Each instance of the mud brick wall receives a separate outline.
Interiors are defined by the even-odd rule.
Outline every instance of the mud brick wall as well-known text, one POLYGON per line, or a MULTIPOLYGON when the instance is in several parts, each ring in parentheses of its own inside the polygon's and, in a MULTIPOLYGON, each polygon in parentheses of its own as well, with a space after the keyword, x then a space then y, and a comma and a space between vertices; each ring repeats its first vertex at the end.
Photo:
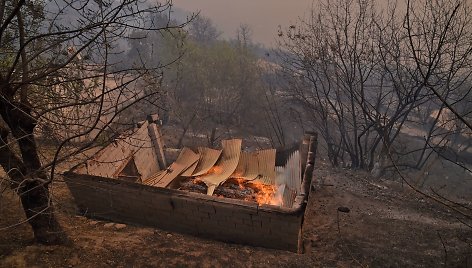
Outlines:
POLYGON ((301 193, 295 198, 294 206, 290 209, 266 205, 260 205, 250 202, 216 197, 164 188, 160 188, 119 180, 75 173, 71 171, 64 174, 65 180, 81 213, 90 217, 159 228, 229 242, 286 250, 296 252, 302 252, 301 246, 302 228, 306 204, 309 196, 314 170, 314 162, 316 157, 317 137, 316 133, 305 134, 300 151, 307 155, 302 160, 304 168, 301 193))
POLYGON ((118 180, 74 173, 65 173, 65 179, 81 213, 90 217, 153 227, 210 238, 218 240, 297 252, 301 231, 304 209, 304 204, 299 204, 295 209, 285 209, 273 206, 259 205, 251 202, 215 197, 169 189, 152 187, 118 180))

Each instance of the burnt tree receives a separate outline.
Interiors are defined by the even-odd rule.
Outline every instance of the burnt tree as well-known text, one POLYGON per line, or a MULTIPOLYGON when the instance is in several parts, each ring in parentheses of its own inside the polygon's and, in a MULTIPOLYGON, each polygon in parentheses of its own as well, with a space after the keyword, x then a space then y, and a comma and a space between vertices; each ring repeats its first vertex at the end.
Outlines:
POLYGON ((151 65, 142 61, 129 67, 122 61, 120 44, 136 29, 144 32, 161 31, 180 31, 185 24, 168 23, 156 25, 155 14, 170 13, 172 2, 156 3, 153 7, 134 0, 110 1, 85 1, 81 0, 48 2, 19 0, 13 1, 0 0, 0 164, 6 173, 12 189, 19 195, 28 221, 38 242, 46 244, 58 244, 68 240, 55 216, 49 189, 55 175, 57 164, 85 150, 105 137, 112 137, 111 132, 116 129, 114 124, 127 109, 135 104, 156 96, 159 92, 163 63, 151 65), (53 149, 54 159, 41 159, 42 150, 39 138, 54 138, 53 149))

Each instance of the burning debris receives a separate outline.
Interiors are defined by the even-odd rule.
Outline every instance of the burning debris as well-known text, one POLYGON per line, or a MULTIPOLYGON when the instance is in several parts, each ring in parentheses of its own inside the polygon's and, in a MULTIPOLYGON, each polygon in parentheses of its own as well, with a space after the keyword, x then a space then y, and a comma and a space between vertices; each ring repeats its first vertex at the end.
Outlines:
POLYGON ((222 140, 220 150, 203 147, 199 147, 196 152, 189 148, 183 148, 175 162, 167 166, 163 150, 163 144, 158 124, 158 116, 151 117, 146 121, 139 123, 138 127, 125 135, 99 152, 94 159, 89 160, 77 169, 77 173, 120 179, 155 187, 177 189, 221 197, 237 199, 289 208, 292 207, 295 197, 301 190, 301 165, 300 154, 297 150, 289 158, 285 166, 275 166, 276 160, 276 149, 261 150, 248 152, 241 150, 242 144, 242 139, 222 140))
MULTIPOLYGON (((277 198, 277 188, 273 185, 269 185, 254 181, 248 181, 244 179, 231 178, 215 189, 213 195, 220 197, 244 200, 246 201, 255 202, 261 205, 266 204, 281 206, 282 204, 282 198, 277 198)), ((208 188, 204 182, 203 182, 198 178, 188 178, 181 181, 177 189, 192 192, 206 194, 208 188)))
POLYGON ((64 178, 75 200, 81 215, 126 223, 143 225, 210 238, 222 241, 301 252, 302 224, 312 181, 316 151, 316 135, 305 134, 299 149, 289 157, 284 166, 275 166, 275 150, 241 151, 241 140, 233 140, 223 141, 221 150, 202 148, 195 150, 184 148, 173 163, 167 166, 157 119, 151 117, 131 132, 104 148, 92 158, 80 164, 64 174, 64 178))
POLYGON ((222 150, 216 150, 208 148, 199 148, 197 154, 188 148, 184 148, 176 161, 167 168, 144 180, 143 184, 159 187, 165 187, 194 192, 221 197, 239 199, 265 204, 287 207, 291 207, 294 199, 301 186, 300 158, 298 152, 294 153, 285 167, 275 167, 275 149, 246 152, 241 151, 242 140, 238 139, 222 141, 222 150))

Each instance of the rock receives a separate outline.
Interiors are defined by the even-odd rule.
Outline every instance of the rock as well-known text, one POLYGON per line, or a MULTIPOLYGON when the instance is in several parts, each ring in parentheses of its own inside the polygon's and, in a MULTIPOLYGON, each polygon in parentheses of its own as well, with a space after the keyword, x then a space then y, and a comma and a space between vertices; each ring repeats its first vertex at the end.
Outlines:
POLYGON ((338 207, 338 209, 337 209, 339 212, 348 213, 350 212, 350 209, 346 207, 338 207))
POLYGON ((103 225, 105 226, 103 227, 110 228, 112 227, 116 224, 114 223, 107 223, 103 225))
POLYGON ((173 235, 169 233, 165 236, 167 236, 167 238, 171 238, 172 236, 173 235))
POLYGON ((94 226, 99 224, 99 222, 97 221, 91 220, 90 219, 89 224, 94 226))
POLYGON ((123 224, 115 224, 115 229, 120 230, 121 230, 127 227, 127 225, 123 224))

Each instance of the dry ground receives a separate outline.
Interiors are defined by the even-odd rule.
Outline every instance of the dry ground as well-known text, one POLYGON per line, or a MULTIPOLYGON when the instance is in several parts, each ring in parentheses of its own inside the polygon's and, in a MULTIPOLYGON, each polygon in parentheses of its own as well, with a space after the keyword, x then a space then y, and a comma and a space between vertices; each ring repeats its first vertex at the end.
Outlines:
POLYGON ((43 246, 33 243, 29 225, 24 224, 4 229, 8 226, 25 220, 17 198, 10 190, 4 191, 0 197, 0 267, 472 267, 472 230, 462 225, 445 209, 392 182, 384 181, 373 181, 367 174, 340 169, 334 170, 321 163, 317 170, 317 176, 321 183, 321 187, 312 192, 306 213, 304 231, 306 254, 300 255, 288 252, 212 241, 190 236, 167 232, 163 230, 133 226, 118 226, 105 222, 92 220, 76 215, 72 199, 65 185, 57 180, 54 186, 54 196, 60 222, 70 237, 71 243, 64 246, 43 246), (350 207, 350 213, 339 213, 339 230, 337 209, 341 206, 350 207))

